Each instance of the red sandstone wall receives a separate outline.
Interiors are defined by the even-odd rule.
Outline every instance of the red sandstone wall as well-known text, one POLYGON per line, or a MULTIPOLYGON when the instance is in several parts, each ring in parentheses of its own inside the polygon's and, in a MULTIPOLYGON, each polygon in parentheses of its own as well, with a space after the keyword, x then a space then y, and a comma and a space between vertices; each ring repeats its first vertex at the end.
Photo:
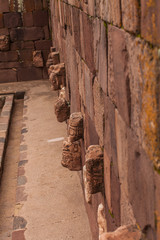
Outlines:
POLYGON ((9 37, 9 50, 5 51, 0 51, 0 82, 11 82, 31 80, 35 80, 39 79, 48 78, 48 75, 45 66, 51 44, 51 41, 49 29, 48 6, 47 0, 27 0, 21 1, 23 4, 21 10, 17 3, 20 1, 10 0, 0 0, 0 36, 4 36, 4 35, 9 37), (33 51, 42 49, 42 55, 44 63, 44 67, 35 67, 33 63, 33 51))
POLYGON ((160 126, 159 122, 160 116, 159 94, 160 84, 160 53, 158 48, 160 44, 160 2, 156 0, 147 1, 143 0, 109 0, 103 1, 51 0, 51 5, 53 44, 60 52, 61 62, 65 62, 67 77, 67 97, 71 104, 71 112, 82 111, 84 118, 84 139, 82 143, 83 165, 86 149, 92 144, 100 144, 104 149, 104 181, 105 185, 104 192, 92 195, 92 204, 86 205, 94 240, 98 240, 97 212, 98 204, 102 202, 105 204, 105 209, 108 231, 113 231, 122 225, 136 223, 149 239, 160 239, 160 178, 159 174, 160 164, 160 126))

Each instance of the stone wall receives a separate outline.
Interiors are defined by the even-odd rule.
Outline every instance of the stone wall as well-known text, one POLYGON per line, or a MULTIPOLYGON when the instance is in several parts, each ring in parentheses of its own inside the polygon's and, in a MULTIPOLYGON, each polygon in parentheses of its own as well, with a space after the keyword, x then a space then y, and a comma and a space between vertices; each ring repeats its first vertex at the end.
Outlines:
POLYGON ((11 82, 42 79, 47 79, 48 76, 45 65, 48 55, 51 44, 51 40, 49 28, 48 5, 48 0, 26 0, 22 1, 18 0, 0 0, 0 82, 11 82), (35 62, 33 58, 33 52, 38 50, 39 58, 41 64, 35 62))
POLYGON ((105 207, 105 217, 107 221, 107 231, 113 231, 122 225, 136 224, 145 234, 148 239, 160 239, 160 148, 160 99, 160 49, 160 2, 156 0, 108 0, 104 1, 100 0, 50 0, 53 45, 60 53, 61 62, 65 62, 66 70, 66 91, 67 99, 71 105, 71 112, 82 112, 84 120, 84 138, 81 142, 83 162, 84 166, 86 149, 91 145, 99 144, 104 151, 104 191, 92 195, 92 203, 85 203, 89 218, 93 239, 98 240, 97 208, 99 204, 103 203, 105 207))

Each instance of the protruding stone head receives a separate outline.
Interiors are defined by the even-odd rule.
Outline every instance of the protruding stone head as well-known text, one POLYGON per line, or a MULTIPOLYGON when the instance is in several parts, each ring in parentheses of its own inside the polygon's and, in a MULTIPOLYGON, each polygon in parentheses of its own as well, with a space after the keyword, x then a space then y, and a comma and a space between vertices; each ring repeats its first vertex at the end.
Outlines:
POLYGON ((77 113, 72 113, 69 120, 69 139, 72 143, 73 142, 82 138, 83 138, 83 117, 81 112, 75 112, 77 113))
POLYGON ((79 141, 76 141, 72 143, 68 141, 64 141, 63 146, 62 162, 61 162, 63 166, 67 168, 72 171, 80 171, 82 169, 81 156, 81 146, 79 141))

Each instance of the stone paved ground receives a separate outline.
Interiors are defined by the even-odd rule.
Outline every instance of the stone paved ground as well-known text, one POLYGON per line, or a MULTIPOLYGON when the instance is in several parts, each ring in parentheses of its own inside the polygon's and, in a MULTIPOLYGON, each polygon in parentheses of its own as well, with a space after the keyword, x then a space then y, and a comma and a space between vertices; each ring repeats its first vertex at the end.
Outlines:
MULTIPOLYGON (((12 240, 67 240, 72 239, 79 240, 83 239, 90 240, 91 238, 88 221, 83 202, 82 192, 79 178, 76 172, 71 172, 61 166, 62 144, 62 140, 56 141, 50 141, 48 140, 66 137, 66 124, 58 123, 54 114, 54 103, 57 98, 57 93, 51 91, 48 81, 34 81, 36 82, 2 84, 0 89, 1 93, 7 92, 26 91, 23 111, 22 134, 20 149, 20 157, 18 167, 17 185, 16 192, 15 207, 13 219, 13 226, 14 230, 12 236, 12 240)), ((4 238, 3 240, 10 238, 4 238)))

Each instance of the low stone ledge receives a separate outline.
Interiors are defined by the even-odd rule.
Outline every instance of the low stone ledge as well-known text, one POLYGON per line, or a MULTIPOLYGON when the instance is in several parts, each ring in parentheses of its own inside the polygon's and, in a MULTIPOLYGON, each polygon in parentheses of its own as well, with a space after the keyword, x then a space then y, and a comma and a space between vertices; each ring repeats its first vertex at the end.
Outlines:
POLYGON ((3 164, 6 147, 8 134, 10 121, 11 117, 11 115, 13 104, 14 95, 12 94, 10 95, 1 95, 0 97, 1 101, 0 102, 1 106, 0 117, 0 179, 2 175, 3 164))

